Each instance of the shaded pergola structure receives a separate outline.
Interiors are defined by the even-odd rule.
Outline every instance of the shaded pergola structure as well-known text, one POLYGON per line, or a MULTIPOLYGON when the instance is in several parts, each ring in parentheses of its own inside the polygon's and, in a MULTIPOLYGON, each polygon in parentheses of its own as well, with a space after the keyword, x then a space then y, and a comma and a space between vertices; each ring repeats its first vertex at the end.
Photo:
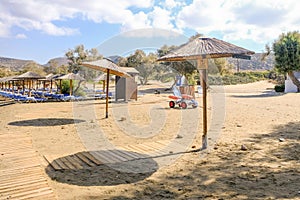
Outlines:
POLYGON ((18 76, 14 77, 15 80, 22 80, 23 82, 23 92, 25 92, 25 81, 27 81, 28 82, 29 96, 31 96, 31 90, 33 86, 33 81, 36 80, 36 81, 40 79, 45 79, 45 76, 43 76, 34 72, 29 71, 27 72, 26 72, 18 76))
MULTIPOLYGON (((53 88, 53 79, 55 83, 55 79, 56 80, 60 77, 64 75, 65 74, 51 74, 53 73, 46 75, 45 79, 43 79, 44 83, 44 89, 46 88, 45 86, 45 82, 48 81, 50 82, 50 93, 52 92, 53 88)), ((61 79, 60 82, 61 83, 61 79)), ((61 88, 61 84, 60 85, 61 88)))
POLYGON ((86 67, 106 73, 106 112, 105 117, 108 118, 108 107, 109 89, 109 75, 111 74, 122 77, 131 77, 128 73, 124 71, 117 65, 112 61, 106 58, 102 58, 104 59, 94 61, 84 62, 81 65, 85 67, 86 67))
MULTIPOLYGON (((1 88, 4 89, 7 85, 8 83, 8 88, 10 88, 11 84, 12 81, 12 88, 14 85, 14 81, 16 81, 15 77, 17 76, 8 76, 10 77, 6 77, 0 78, 1 88)), ((14 90, 11 91, 14 92, 14 90)))
POLYGON ((203 126, 202 145, 202 149, 206 149, 208 144, 207 143, 208 138, 207 135, 208 128, 207 121, 207 79, 208 59, 220 58, 231 57, 245 59, 250 59, 250 55, 254 54, 255 52, 246 49, 224 41, 215 38, 203 37, 199 37, 180 46, 176 49, 165 55, 159 58, 158 61, 169 61, 173 62, 180 61, 190 61, 192 60, 197 61, 197 68, 201 74, 201 85, 203 89, 203 93, 202 97, 203 103, 203 126))

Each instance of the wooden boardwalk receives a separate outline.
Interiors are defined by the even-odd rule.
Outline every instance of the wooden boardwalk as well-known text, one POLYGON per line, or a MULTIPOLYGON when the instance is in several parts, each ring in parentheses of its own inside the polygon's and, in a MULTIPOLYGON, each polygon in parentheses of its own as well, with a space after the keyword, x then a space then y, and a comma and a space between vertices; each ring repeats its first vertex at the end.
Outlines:
POLYGON ((36 152, 33 150, 31 138, 23 134, 16 133, 18 134, 0 134, 0 199, 56 199, 54 194, 51 188, 49 187, 44 170, 40 164, 41 162, 36 152))
POLYGON ((97 151, 89 151, 81 152, 63 157, 52 156, 50 155, 45 155, 44 157, 50 166, 55 170, 77 170, 84 169, 97 166, 104 164, 108 164, 125 162, 130 161, 142 159, 153 158, 164 156, 173 155, 178 153, 182 153, 186 152, 181 144, 175 142, 173 145, 169 146, 170 141, 165 141, 160 141, 150 142, 146 143, 133 145, 129 145, 123 148, 117 149, 105 149, 97 151))

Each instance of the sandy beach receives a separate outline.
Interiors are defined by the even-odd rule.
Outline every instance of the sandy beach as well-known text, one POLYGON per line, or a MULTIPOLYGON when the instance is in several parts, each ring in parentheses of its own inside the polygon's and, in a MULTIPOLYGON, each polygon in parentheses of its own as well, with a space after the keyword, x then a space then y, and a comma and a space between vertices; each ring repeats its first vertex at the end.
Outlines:
MULTIPOLYGON (((273 92, 274 85, 266 80, 257 83, 210 88, 208 101, 209 127, 209 149, 205 151, 197 151, 201 146, 202 122, 202 106, 201 94, 195 94, 200 107, 193 109, 170 109, 168 105, 170 91, 164 91, 171 85, 157 83, 139 88, 141 94, 137 101, 121 102, 113 102, 109 104, 109 118, 105 119, 105 100, 71 102, 27 103, 22 104, 18 103, 0 107, 0 136, 27 136, 31 139, 32 147, 42 166, 43 174, 55 197, 60 200, 73 199, 260 199, 300 199, 300 94, 296 93, 283 94, 273 92), (89 166, 74 164, 58 170, 51 166, 51 162, 78 158, 82 154, 96 158, 106 153, 116 153, 121 160, 127 151, 128 158, 135 155, 137 159, 126 160, 116 162, 96 160, 89 166), (161 94, 154 94, 155 89, 161 90, 161 94)), ((5 170, 12 167, 0 156, 0 170, 5 170)), ((0 195, 0 199, 7 197, 0 195)))

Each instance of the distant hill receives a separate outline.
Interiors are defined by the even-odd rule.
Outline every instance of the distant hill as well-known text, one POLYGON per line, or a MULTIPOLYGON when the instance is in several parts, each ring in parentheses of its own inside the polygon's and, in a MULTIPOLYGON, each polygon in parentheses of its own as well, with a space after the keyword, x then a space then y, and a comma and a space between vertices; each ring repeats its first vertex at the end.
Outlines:
POLYGON ((51 59, 43 66, 49 67, 51 63, 55 63, 53 64, 58 67, 63 65, 67 66, 68 64, 68 59, 65 57, 58 57, 56 58, 51 59))
POLYGON ((234 58, 229 58, 227 59, 229 63, 233 65, 236 70, 239 65, 240 70, 243 71, 261 71, 272 70, 274 67, 274 63, 275 63, 273 54, 269 55, 264 61, 261 60, 263 54, 261 53, 257 53, 251 56, 251 60, 238 59, 234 58))
POLYGON ((0 57, 0 68, 5 68, 11 70, 9 71, 17 72, 22 71, 23 68, 27 65, 33 63, 37 63, 32 60, 24 60, 12 58, 0 57))
MULTIPOLYGON (((251 55, 251 60, 245 60, 241 59, 229 58, 227 59, 230 64, 234 66, 234 70, 235 68, 236 70, 238 65, 240 69, 242 71, 255 71, 270 70, 274 68, 274 55, 271 55, 267 57, 265 61, 261 61, 262 53, 257 53, 252 56, 251 55)), ((39 65, 41 65, 32 60, 24 60, 12 58, 0 57, 0 69, 3 68, 7 69, 13 72, 19 72, 23 70, 23 68, 30 64, 34 63, 39 65)), ((67 66, 68 64, 68 59, 65 57, 57 57, 59 58, 54 58, 49 60, 46 64, 40 66, 49 67, 52 62, 52 66, 54 66, 59 67, 63 65, 67 66)), ((122 57, 118 56, 112 56, 108 58, 112 60, 112 61, 116 62, 122 57)))

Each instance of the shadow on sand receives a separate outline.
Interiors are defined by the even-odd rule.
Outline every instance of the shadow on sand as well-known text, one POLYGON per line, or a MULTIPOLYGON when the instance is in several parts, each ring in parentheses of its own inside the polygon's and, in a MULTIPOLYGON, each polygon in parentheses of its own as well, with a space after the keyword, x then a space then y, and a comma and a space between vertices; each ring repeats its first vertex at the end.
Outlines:
POLYGON ((97 151, 80 152, 53 160, 46 168, 46 172, 51 179, 63 183, 81 186, 108 186, 133 183, 143 180, 153 174, 158 168, 158 164, 151 158, 147 155, 121 150, 103 150, 97 151), (123 161, 119 160, 111 161, 108 164, 107 160, 112 159, 120 158, 121 157, 127 155, 127 157, 134 156, 136 157, 127 160, 122 157, 123 161), (106 164, 104 159, 99 158, 99 156, 106 158, 106 164), (110 158, 109 155, 113 155, 110 158))
POLYGON ((231 97, 240 98, 261 98, 272 97, 281 96, 285 94, 286 93, 279 93, 272 91, 265 91, 259 94, 253 94, 237 95, 231 95, 231 97))
MULTIPOLYGON (((300 177, 300 122, 290 122, 290 123, 274 127, 274 131, 264 134, 257 134, 250 138, 246 143, 248 150, 243 152, 240 146, 232 143, 224 143, 220 142, 212 152, 208 155, 211 159, 204 159, 193 164, 187 165, 183 167, 158 176, 155 181, 149 181, 144 184, 134 189, 132 199, 162 199, 299 199, 300 177), (280 142, 277 138, 284 138, 286 141, 280 142)), ((129 199, 127 194, 121 194, 107 199, 129 199)))
POLYGON ((8 125, 15 126, 57 126, 70 124, 79 123, 85 122, 85 120, 76 119, 62 118, 36 118, 38 119, 23 120, 19 121, 15 121, 8 123, 8 125))

